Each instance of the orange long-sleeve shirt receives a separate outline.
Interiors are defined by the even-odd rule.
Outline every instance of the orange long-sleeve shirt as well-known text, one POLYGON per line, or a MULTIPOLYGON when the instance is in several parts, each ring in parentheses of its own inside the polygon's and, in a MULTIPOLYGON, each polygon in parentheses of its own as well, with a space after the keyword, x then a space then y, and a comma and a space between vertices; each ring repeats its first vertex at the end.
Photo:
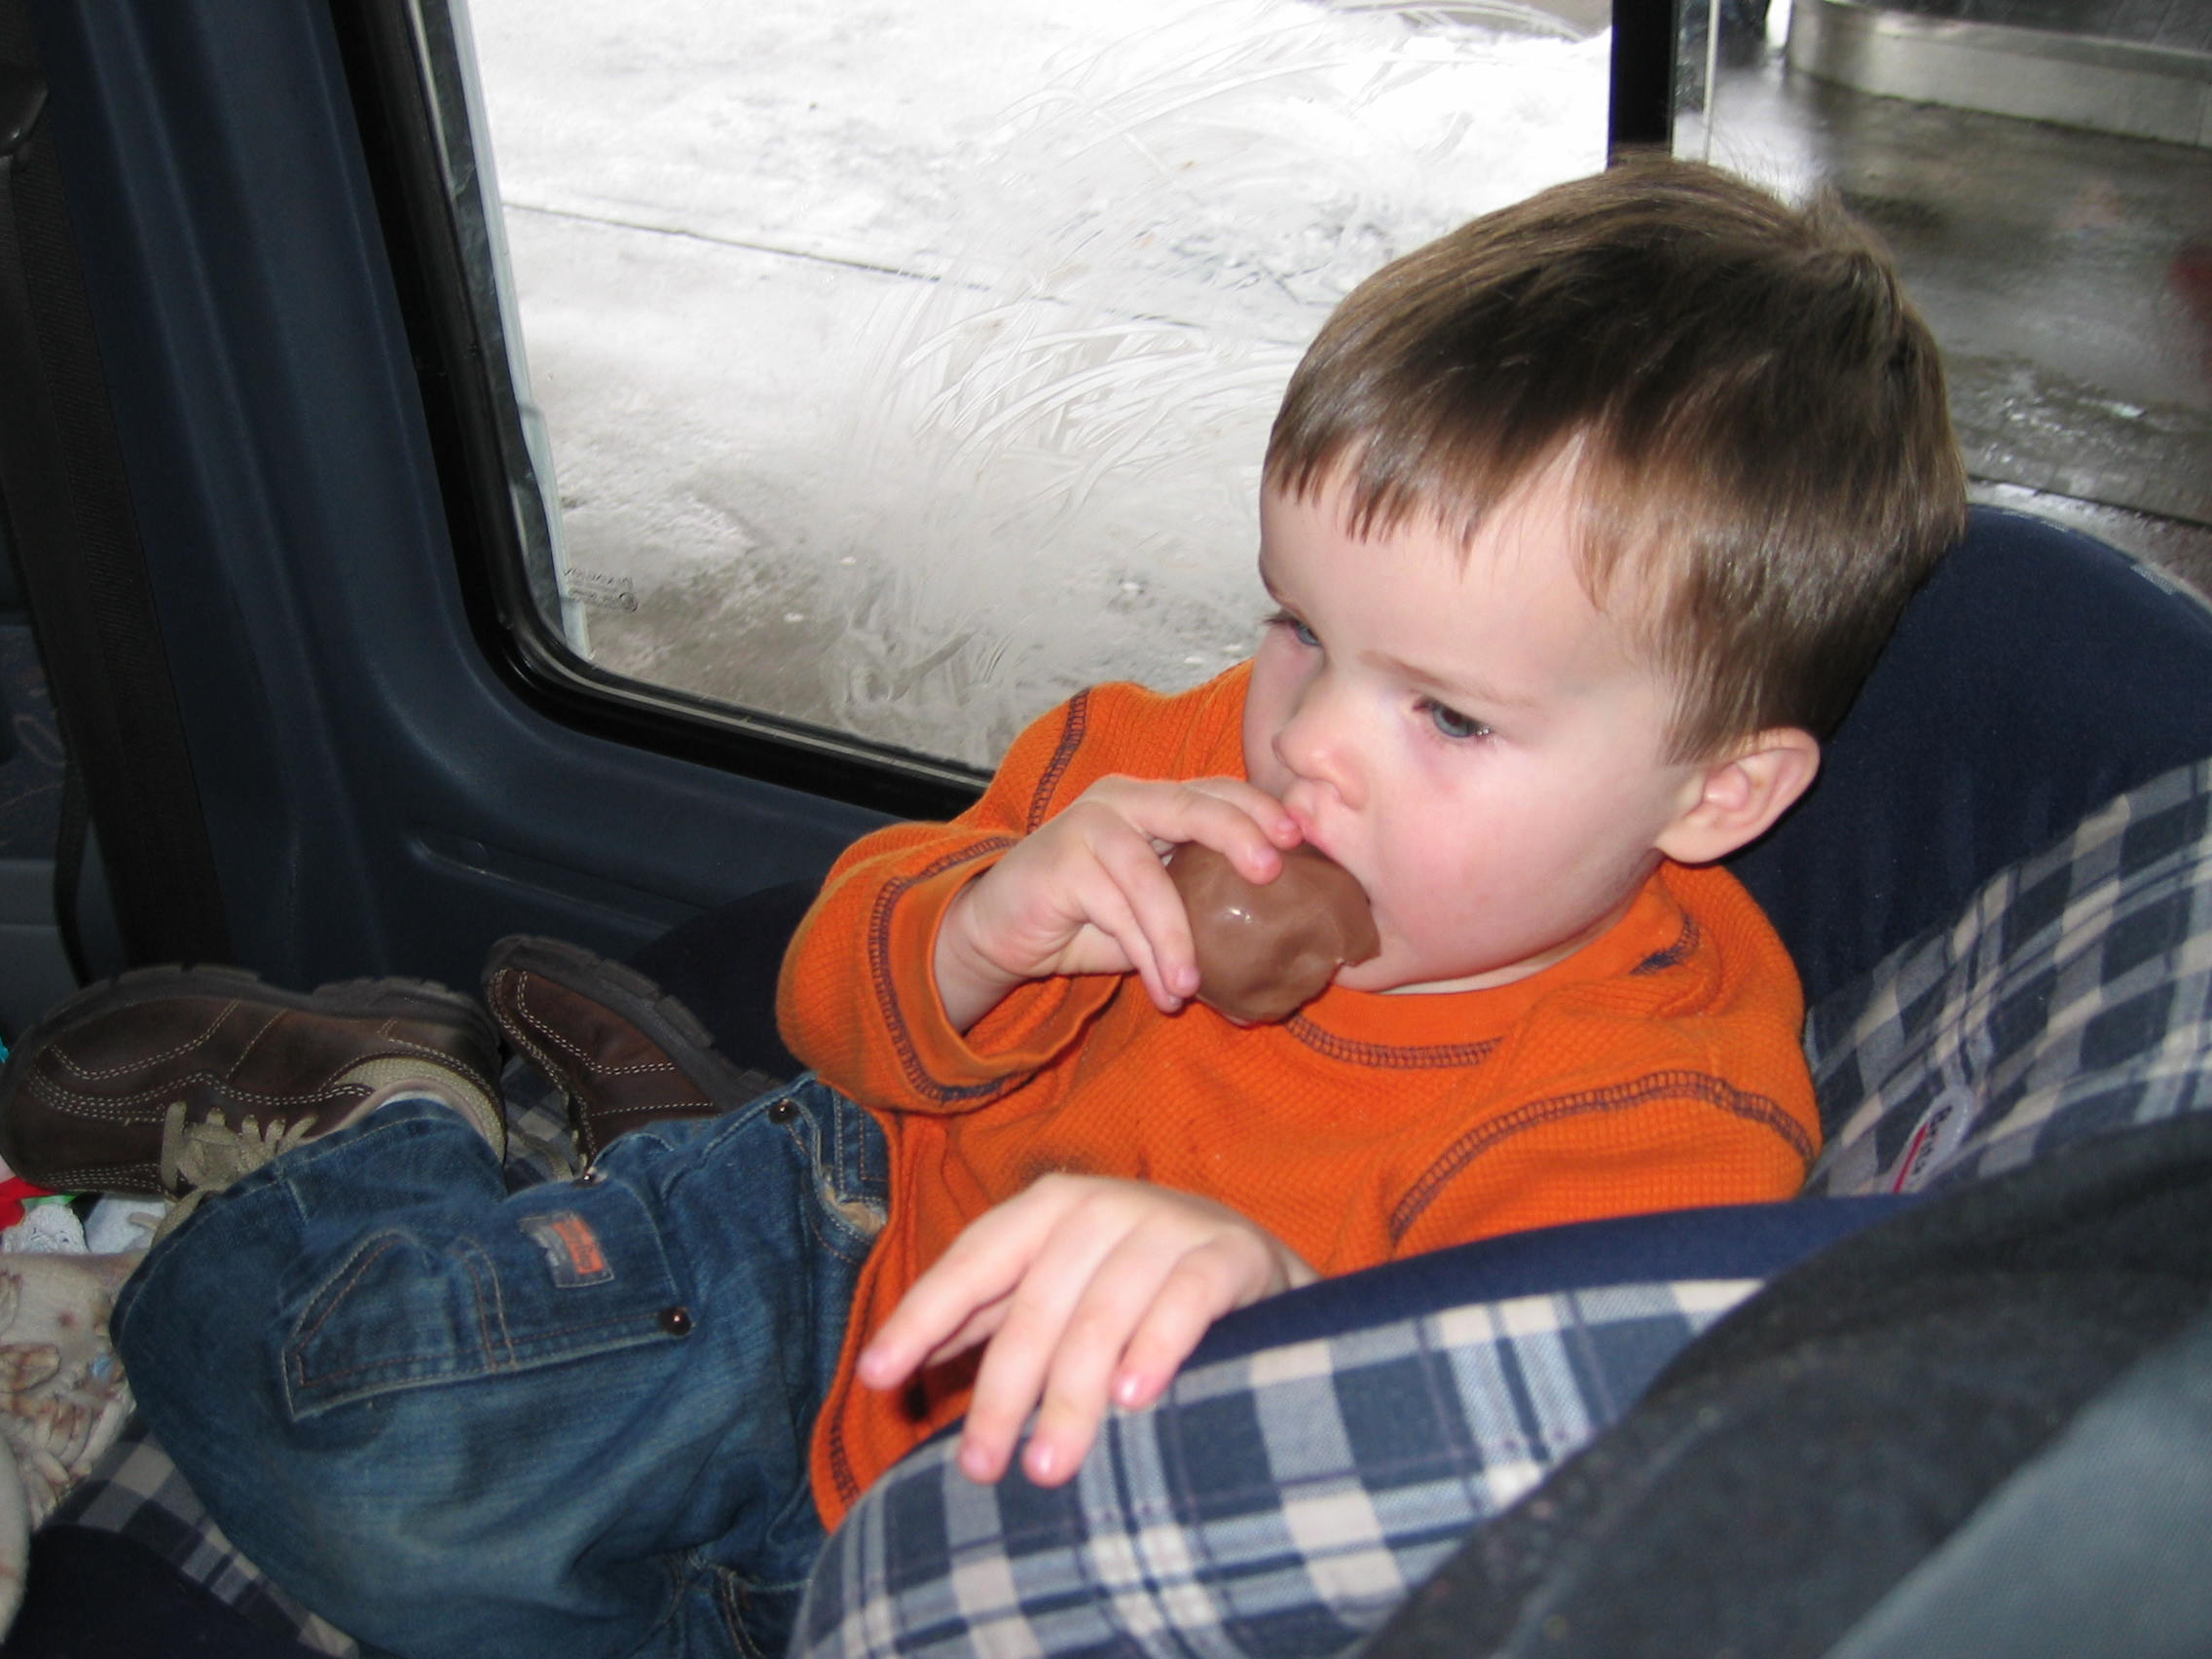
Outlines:
POLYGON ((778 1008, 788 1045, 827 1081, 871 1110, 890 1144, 890 1217, 860 1277, 841 1364, 813 1433, 812 1483, 826 1524, 832 1525, 879 1473, 965 1407, 967 1371, 955 1365, 897 1396, 862 1388, 852 1375, 856 1353, 918 1275, 973 1219, 1049 1171, 1080 1171, 1151 1181, 1226 1203, 1274 1234, 1325 1275, 1498 1233, 1617 1214, 1793 1196, 1818 1146, 1818 1121, 1799 1043, 1802 1000, 1788 955, 1749 895, 1724 871, 1662 866, 1616 926, 1562 962, 1511 984, 1474 992, 1386 995, 1331 988, 1283 1024, 1241 1029, 1198 1004, 1162 1016, 1132 977, 1051 977, 1019 987, 963 1036, 949 1025, 934 988, 935 933, 953 896, 1014 843, 1108 773, 1160 778, 1240 775, 1245 669, 1172 698, 1124 684, 1094 687, 1043 719, 1017 740, 981 801, 951 824, 896 825, 861 840, 840 859, 785 961, 778 1008))

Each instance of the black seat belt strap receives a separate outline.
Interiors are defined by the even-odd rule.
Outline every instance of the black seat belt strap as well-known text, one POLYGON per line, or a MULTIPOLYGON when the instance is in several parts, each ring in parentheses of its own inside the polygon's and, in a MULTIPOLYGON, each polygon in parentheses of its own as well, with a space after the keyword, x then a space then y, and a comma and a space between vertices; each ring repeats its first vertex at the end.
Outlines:
POLYGON ((82 881, 89 828, 89 813, 81 771, 72 753, 64 752, 63 778, 56 828, 52 885, 52 903, 62 948, 73 977, 82 986, 93 977, 83 942, 81 915, 82 881))
POLYGON ((213 859, 147 573, 60 178, 47 137, 46 92, 20 0, 0 0, 0 487, 19 573, 72 767, 79 771, 129 961, 228 960, 230 948, 213 859))

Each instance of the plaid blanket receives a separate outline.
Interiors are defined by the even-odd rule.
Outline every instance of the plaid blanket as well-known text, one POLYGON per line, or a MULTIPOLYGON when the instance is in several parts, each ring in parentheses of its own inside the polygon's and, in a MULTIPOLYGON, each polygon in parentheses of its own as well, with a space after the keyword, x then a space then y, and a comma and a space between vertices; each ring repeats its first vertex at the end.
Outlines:
POLYGON ((1926 1192, 2003 1172, 2092 1136, 2203 1108, 2212 1091, 2212 760, 2164 774, 2085 819, 2068 838, 1989 880, 1951 927, 1900 948, 1862 983, 1838 992, 1813 1010, 1806 1044, 1830 1142, 1808 1182, 1811 1193, 1926 1192))
POLYGON ((1375 1627, 1480 1522, 1499 1513, 1619 1413, 1689 1338, 1758 1287, 1755 1280, 1627 1286, 1461 1308, 1186 1371, 1161 1409, 1112 1418, 1071 1485, 1046 1492, 1014 1474, 993 1488, 974 1485, 951 1468, 951 1441, 935 1441, 892 1470, 834 1535, 810 1587, 800 1644, 814 1654, 1265 1654, 1276 1659, 1338 1654, 1375 1627))
MULTIPOLYGON (((803 1616, 802 1645, 809 1654, 1335 1654, 1367 1635, 1470 1527, 1496 1514, 1619 1416, 1662 1366, 1703 1329, 1759 1287, 1752 1279, 1639 1282, 1456 1307, 1189 1369, 1158 1409, 1115 1418, 1075 1483, 1049 1493, 1018 1479, 978 1489, 952 1470, 947 1442, 928 1446, 885 1477, 830 1543, 803 1616)), ((2061 843, 1990 880, 1949 927, 1911 943, 1812 1011, 1807 1045, 1830 1139, 1811 1180, 1812 1196, 1934 1191, 2010 1168, 2073 1143, 2204 1106, 2212 1089, 2205 1061, 2212 1023, 2212 761, 2177 770, 2111 803, 2061 843)), ((149 1443, 129 1439, 55 1517, 136 1536, 257 1620, 327 1654, 353 1651, 230 1553, 149 1443)), ((551 1141, 559 1124, 525 1105, 525 1126, 551 1141)))

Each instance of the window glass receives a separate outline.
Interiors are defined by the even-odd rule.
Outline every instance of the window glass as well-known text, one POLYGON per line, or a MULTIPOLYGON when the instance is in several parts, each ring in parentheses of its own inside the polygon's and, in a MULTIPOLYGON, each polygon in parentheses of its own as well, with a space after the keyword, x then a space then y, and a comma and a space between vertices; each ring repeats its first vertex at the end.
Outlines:
POLYGON ((1193 683, 1248 653, 1261 607, 1252 568, 1257 472, 1273 405, 1303 347, 1334 301, 1383 261, 1479 212, 1604 165, 1607 82, 1604 0, 1424 5, 1290 0, 862 0, 830 7, 695 0, 471 0, 470 15, 529 371, 551 436, 564 632, 582 655, 622 674, 931 756, 988 765, 1023 721, 1081 684, 1124 676, 1167 688, 1193 683))
POLYGON ((2203 7, 1991 0, 1694 0, 1682 10, 1675 147, 1797 196, 1830 188, 1886 240, 1944 350, 1954 419, 1977 498, 2083 527, 2212 593, 2212 166, 2203 92, 2212 80, 2212 25, 2203 7))

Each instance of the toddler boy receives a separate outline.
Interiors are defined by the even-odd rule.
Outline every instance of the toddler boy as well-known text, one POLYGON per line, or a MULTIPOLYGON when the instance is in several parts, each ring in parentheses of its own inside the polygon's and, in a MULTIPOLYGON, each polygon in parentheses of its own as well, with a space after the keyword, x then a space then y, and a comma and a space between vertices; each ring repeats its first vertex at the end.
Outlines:
POLYGON ((1570 183, 1473 223, 1371 277, 1327 323, 1287 390, 1264 473, 1260 578, 1276 605, 1255 660, 1179 698, 1103 685, 1042 719, 1016 742, 982 801, 953 826, 902 825, 849 850, 786 961, 782 1011, 790 1045, 841 1089, 878 1109, 893 1150, 893 1224, 861 1274, 855 1324, 873 1335, 834 1383, 815 1444, 815 1490, 839 1509, 928 1428, 965 1414, 962 1468, 995 1479, 1033 1406, 1024 1469, 1041 1483, 1068 1478, 1106 1405, 1154 1400, 1212 1318, 1288 1284, 1486 1235, 1597 1216, 1792 1195, 1817 1146, 1793 973, 1754 905, 1713 863, 1756 837, 1799 795, 1906 596, 1965 522, 1937 352, 1884 259, 1826 207, 1804 218, 1717 171, 1665 162, 1570 183), (1372 900, 1383 948, 1284 1026, 1242 1031, 1199 1005, 1190 931, 1159 855, 1196 840, 1264 882, 1287 847, 1309 841, 1351 869, 1372 900), (977 1375, 937 1364, 989 1335, 977 1375))
POLYGON ((1714 862, 1759 835, 1797 796, 1905 598, 1963 524, 1963 487, 1935 347, 1883 258, 1825 208, 1803 216, 1716 172, 1670 162, 1614 169, 1486 217, 1372 277, 1332 317, 1293 380, 1269 448, 1260 571, 1275 608, 1253 661, 1179 697, 1099 686, 1036 722, 960 820, 884 829, 842 857, 785 962, 786 1039, 818 1074, 732 1111, 727 1069, 648 984, 541 940, 501 946, 485 991, 512 1046, 561 1084, 596 1159, 579 1178, 506 1192, 484 1101, 487 1057, 465 1011, 413 1006, 398 1036, 373 986, 312 999, 190 981, 78 999, 25 1040, 2 1099, 8 1158, 50 1181, 70 1173, 32 1143, 67 1119, 78 1171, 129 1130, 166 1190, 221 1187, 127 1286, 115 1325, 143 1411, 234 1541, 341 1627, 408 1655, 742 1652, 779 1646, 821 1531, 896 1457, 963 1413, 962 1467, 995 1480, 1019 1451, 1032 1480, 1067 1479, 1108 1406, 1148 1403, 1220 1313, 1301 1282, 1491 1233, 1653 1208, 1789 1197, 1817 1147, 1794 975, 1754 904, 1714 862), (1263 882, 1301 841, 1334 856, 1367 888, 1382 947, 1283 1024, 1242 1028, 1198 1003, 1190 929, 1161 855, 1198 841, 1263 882), (288 1150, 248 1174, 170 1154, 228 1131, 252 1103, 288 1150), (239 1005, 316 1056, 279 1082, 240 1080, 276 1045, 234 1029, 239 1005))

